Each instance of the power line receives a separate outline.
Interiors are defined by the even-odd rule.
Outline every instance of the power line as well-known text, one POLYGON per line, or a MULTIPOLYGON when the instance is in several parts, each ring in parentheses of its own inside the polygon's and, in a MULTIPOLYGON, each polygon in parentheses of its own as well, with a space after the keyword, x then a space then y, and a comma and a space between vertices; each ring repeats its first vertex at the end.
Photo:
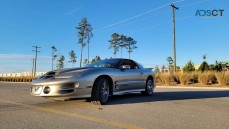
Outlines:
POLYGON ((201 3, 209 2, 209 0, 204 0, 196 2, 195 2, 188 4, 183 5, 180 7, 184 7, 193 5, 201 3))
POLYGON ((38 48, 42 48, 37 46, 31 46, 36 49, 32 51, 36 52, 35 53, 35 57, 34 68, 34 72, 33 70, 34 74, 33 76, 36 76, 36 69, 37 57, 37 53, 41 51, 38 51, 38 48))
MULTIPOLYGON (((96 30, 93 32, 97 31, 109 28, 117 25, 131 20, 137 18, 141 16, 152 12, 165 7, 166 6, 170 5, 168 4, 166 4, 164 5, 151 10, 145 12, 132 17, 126 19, 112 24, 110 25, 108 25, 102 28, 96 30)), ((193 5, 202 3, 209 2, 209 0, 204 0, 196 2, 195 2, 188 4, 183 5, 180 7, 192 6, 193 5)), ((175 3, 173 4, 182 2, 185 0, 179 0, 172 3, 175 3)), ((158 14, 160 14, 159 12, 158 14)), ((155 15, 157 15, 156 13, 155 15)), ((158 26, 157 24, 156 26, 158 26)))
MULTIPOLYGON (((152 12, 156 11, 169 5, 169 3, 166 4, 161 6, 160 6, 150 10, 137 15, 131 17, 121 21, 111 24, 99 29, 95 30, 96 31, 106 29, 114 26, 120 24, 131 20, 139 17, 152 12)), ((173 3, 176 3, 182 2, 185 0, 178 0, 173 3)))

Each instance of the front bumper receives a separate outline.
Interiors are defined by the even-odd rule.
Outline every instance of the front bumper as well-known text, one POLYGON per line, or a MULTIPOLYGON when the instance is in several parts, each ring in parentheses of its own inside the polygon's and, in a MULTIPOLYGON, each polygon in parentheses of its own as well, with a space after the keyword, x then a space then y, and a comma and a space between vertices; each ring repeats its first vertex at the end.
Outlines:
POLYGON ((73 94, 77 89, 78 89, 79 85, 78 83, 68 83, 66 84, 49 84, 37 85, 33 85, 31 88, 31 94, 35 96, 64 96, 73 94))

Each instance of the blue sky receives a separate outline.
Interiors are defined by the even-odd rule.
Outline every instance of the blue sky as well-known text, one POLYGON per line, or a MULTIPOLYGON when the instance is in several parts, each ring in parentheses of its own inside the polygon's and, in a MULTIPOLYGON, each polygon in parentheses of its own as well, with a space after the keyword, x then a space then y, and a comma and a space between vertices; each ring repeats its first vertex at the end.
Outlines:
MULTIPOLYGON (((38 53, 38 71, 47 71, 51 70, 51 46, 54 45, 57 49, 57 55, 64 55, 66 59, 65 68, 73 66, 68 62, 69 58, 69 51, 74 50, 78 58, 75 67, 79 66, 80 47, 77 43, 78 39, 75 27, 83 17, 87 17, 94 30, 93 32, 94 36, 91 40, 91 45, 90 58, 94 58, 95 56, 99 56, 104 59, 112 57, 113 53, 112 49, 108 49, 109 45, 108 41, 114 32, 133 37, 137 42, 138 49, 133 51, 131 58, 141 63, 146 67, 155 67, 155 65, 167 65, 166 58, 169 56, 173 57, 172 52, 172 38, 171 7, 167 4, 174 2, 180 9, 175 12, 176 18, 177 65, 184 66, 190 59, 196 64, 202 63, 202 56, 206 54, 208 63, 214 63, 215 60, 222 61, 229 61, 228 55, 229 51, 229 15, 228 10, 229 1, 225 0, 142 0, 76 0, 70 0, 66 1, 60 0, 22 0, 18 1, 14 0, 1 0, 0 9, 0 14, 1 18, 0 23, 0 73, 16 72, 31 71, 32 63, 32 59, 34 56, 32 45, 40 46, 40 53, 38 53), (212 17, 205 17, 195 16, 197 10, 203 10, 224 9, 223 16, 212 17)), ((87 58, 87 46, 84 50, 83 58, 87 58)), ((123 57, 128 58, 128 54, 124 49, 123 57)), ((120 58, 120 51, 116 56, 120 58)))

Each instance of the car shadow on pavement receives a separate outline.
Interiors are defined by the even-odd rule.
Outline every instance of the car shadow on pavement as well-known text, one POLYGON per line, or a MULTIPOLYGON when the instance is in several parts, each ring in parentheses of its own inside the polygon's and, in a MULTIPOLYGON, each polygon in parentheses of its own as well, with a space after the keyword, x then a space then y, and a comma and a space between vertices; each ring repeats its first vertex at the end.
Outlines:
POLYGON ((153 102, 160 101, 164 101, 181 100, 198 99, 215 98, 225 97, 229 97, 229 91, 227 90, 223 91, 189 91, 171 92, 156 92, 151 96, 143 96, 139 93, 120 95, 112 96, 109 98, 109 102, 106 104, 109 105, 123 104, 136 103, 153 102))

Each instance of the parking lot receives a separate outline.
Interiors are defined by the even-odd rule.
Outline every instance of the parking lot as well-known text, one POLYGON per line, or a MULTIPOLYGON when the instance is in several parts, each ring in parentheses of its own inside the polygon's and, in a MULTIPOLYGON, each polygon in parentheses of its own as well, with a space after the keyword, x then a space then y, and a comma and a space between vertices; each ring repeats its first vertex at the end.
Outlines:
POLYGON ((140 94, 131 94, 115 96, 111 97, 107 105, 99 106, 101 105, 94 105, 84 99, 78 99, 66 101, 56 101, 39 97, 30 96, 30 83, 6 83, 0 82, 0 127, 3 129, 26 128, 24 129, 41 128, 55 129, 68 128, 77 129, 81 128, 83 129, 119 128, 138 129, 142 128, 153 129, 164 129, 169 128, 174 129, 197 128, 204 129, 202 128, 213 129, 225 129, 229 127, 229 90, 223 89, 206 89, 184 88, 156 88, 154 96, 143 96, 140 94))

